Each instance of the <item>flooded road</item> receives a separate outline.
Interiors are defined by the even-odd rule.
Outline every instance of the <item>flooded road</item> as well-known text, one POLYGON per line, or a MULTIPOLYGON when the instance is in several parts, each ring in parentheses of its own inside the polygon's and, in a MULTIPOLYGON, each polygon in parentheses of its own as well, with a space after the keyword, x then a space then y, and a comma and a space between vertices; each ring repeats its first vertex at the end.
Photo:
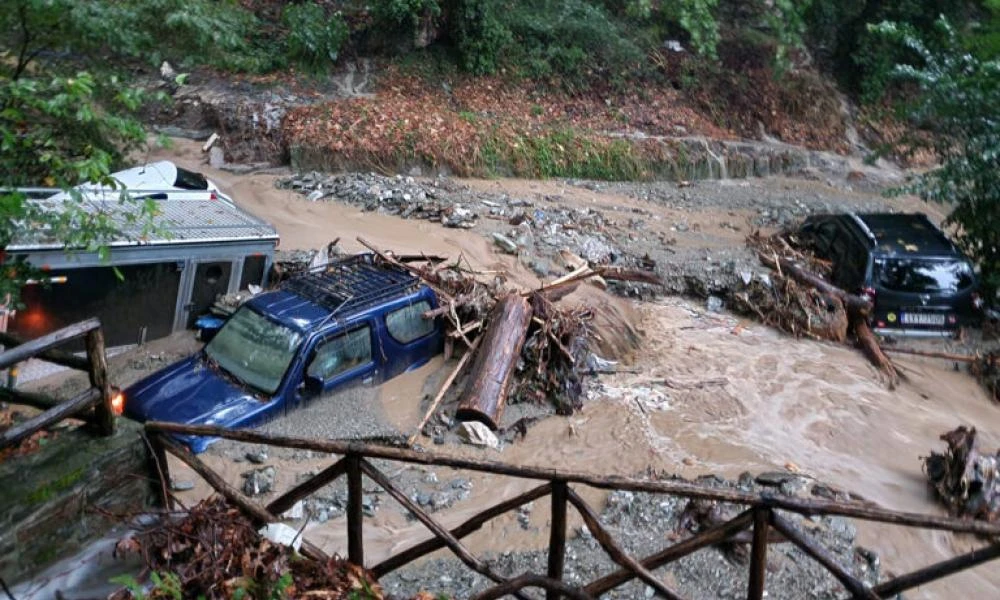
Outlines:
MULTIPOLYGON (((602 474, 639 475, 650 470, 690 477, 711 473, 734 478, 741 473, 789 469, 852 492, 887 508, 944 515, 925 482, 920 457, 944 446, 937 436, 962 424, 977 426, 983 449, 1000 447, 1000 412, 972 378, 940 360, 894 357, 906 378, 892 391, 858 351, 846 345, 793 339, 761 325, 704 310, 703 305, 669 297, 653 303, 634 303, 634 325, 645 333, 640 352, 628 366, 638 372, 600 376, 581 412, 570 417, 551 417, 532 426, 525 438, 498 451, 420 441, 426 447, 449 454, 602 474)), ((235 176, 203 167, 194 146, 182 146, 158 154, 209 174, 244 207, 276 224, 285 249, 316 248, 339 236, 346 250, 360 250, 355 235, 401 252, 463 253, 478 269, 510 271, 514 282, 530 287, 539 283, 516 259, 498 254, 478 233, 374 214, 334 203, 313 203, 273 186, 274 176, 235 176)), ((899 575, 983 544, 973 538, 857 522, 860 543, 880 553, 885 570, 899 575)), ((426 381, 449 367, 439 359, 420 370, 390 382, 373 398, 393 425, 407 433, 422 415, 419 399, 428 393, 426 381)), ((467 539, 474 550, 504 551, 544 547, 547 536, 547 502, 536 502, 528 529, 510 513, 467 539)), ((428 536, 422 525, 408 520, 387 500, 373 518, 365 521, 368 564, 428 536)), ((472 484, 469 496, 434 516, 451 527, 488 505, 530 489, 537 483, 461 473, 472 484)), ((1000 588, 1000 570, 989 564, 906 594, 908 598, 994 598, 1000 588)), ((307 537, 329 550, 344 553, 346 528, 342 518, 307 525, 307 537)), ((279 460, 279 490, 294 484, 295 474, 327 466, 330 459, 279 460)), ((236 485, 247 466, 210 452, 205 459, 236 485)), ((393 476, 453 478, 446 469, 419 469, 397 465, 393 476)), ((708 210, 695 216, 708 227, 721 217, 708 210)), ((202 484, 181 496, 187 501, 208 492, 202 484)), ((173 465, 177 478, 198 479, 181 465, 173 465)), ((604 494, 589 490, 584 496, 599 506, 604 494)), ((671 210, 652 203, 641 203, 652 213, 671 210)))

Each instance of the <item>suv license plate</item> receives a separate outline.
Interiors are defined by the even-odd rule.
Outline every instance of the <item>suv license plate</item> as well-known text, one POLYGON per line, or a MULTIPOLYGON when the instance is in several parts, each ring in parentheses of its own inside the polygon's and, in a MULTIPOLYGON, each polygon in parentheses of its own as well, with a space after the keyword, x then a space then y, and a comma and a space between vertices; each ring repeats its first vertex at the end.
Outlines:
POLYGON ((902 313, 900 319, 902 324, 907 325, 920 325, 943 326, 945 323, 945 315, 937 313, 902 313))

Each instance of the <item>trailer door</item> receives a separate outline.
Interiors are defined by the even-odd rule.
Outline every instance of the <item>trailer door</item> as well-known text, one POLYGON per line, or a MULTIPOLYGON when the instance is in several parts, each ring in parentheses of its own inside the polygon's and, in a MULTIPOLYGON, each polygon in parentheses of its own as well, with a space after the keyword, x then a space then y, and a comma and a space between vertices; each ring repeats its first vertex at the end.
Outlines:
POLYGON ((232 261, 197 262, 189 304, 185 307, 188 309, 187 328, 193 328, 198 317, 206 313, 215 301, 217 296, 228 292, 230 279, 232 274, 232 261))

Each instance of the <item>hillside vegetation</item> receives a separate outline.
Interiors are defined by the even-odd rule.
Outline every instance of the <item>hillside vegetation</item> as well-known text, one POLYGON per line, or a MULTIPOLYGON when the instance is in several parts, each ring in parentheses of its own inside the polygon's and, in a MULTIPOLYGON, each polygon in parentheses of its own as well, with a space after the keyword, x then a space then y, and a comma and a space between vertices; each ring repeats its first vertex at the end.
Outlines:
MULTIPOLYGON (((450 167, 460 173, 629 179, 658 176, 656 165, 681 162, 680 150, 647 141, 651 135, 672 138, 703 134, 718 138, 775 138, 789 143, 843 152, 857 149, 848 133, 849 120, 859 123, 863 144, 901 159, 925 153, 954 167, 933 172, 909 189, 962 206, 955 219, 969 231, 989 227, 964 243, 988 270, 999 270, 997 242, 988 232, 999 231, 997 169, 997 52, 1000 47, 1000 0, 974 0, 943 3, 926 0, 676 0, 375 0, 371 1, 193 0, 15 0, 0 15, 0 183, 6 186, 48 184, 62 187, 105 177, 145 136, 133 113, 151 98, 127 86, 135 73, 158 70, 163 60, 173 65, 175 87, 193 72, 281 85, 304 80, 321 89, 336 70, 363 57, 375 61, 381 74, 376 96, 316 105, 293 112, 283 125, 290 146, 312 147, 342 158, 363 157, 388 171, 410 160, 450 167)), ((108 222, 90 222, 79 212, 61 234, 76 246, 99 246, 108 233, 108 222)), ((3 245, 20 223, 52 220, 29 210, 17 194, 3 196, 3 245)))

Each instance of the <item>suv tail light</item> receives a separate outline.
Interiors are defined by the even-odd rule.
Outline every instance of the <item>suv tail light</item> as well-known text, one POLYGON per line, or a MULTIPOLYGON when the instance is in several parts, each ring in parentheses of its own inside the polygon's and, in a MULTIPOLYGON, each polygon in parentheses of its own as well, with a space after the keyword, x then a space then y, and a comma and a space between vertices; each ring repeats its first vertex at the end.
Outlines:
POLYGON ((979 310, 983 308, 984 304, 982 299, 979 294, 974 292, 971 296, 971 299, 973 308, 979 310))
POLYGON ((877 293, 875 289, 871 287, 865 287, 861 292, 861 296, 870 302, 874 304, 877 296, 877 293))

